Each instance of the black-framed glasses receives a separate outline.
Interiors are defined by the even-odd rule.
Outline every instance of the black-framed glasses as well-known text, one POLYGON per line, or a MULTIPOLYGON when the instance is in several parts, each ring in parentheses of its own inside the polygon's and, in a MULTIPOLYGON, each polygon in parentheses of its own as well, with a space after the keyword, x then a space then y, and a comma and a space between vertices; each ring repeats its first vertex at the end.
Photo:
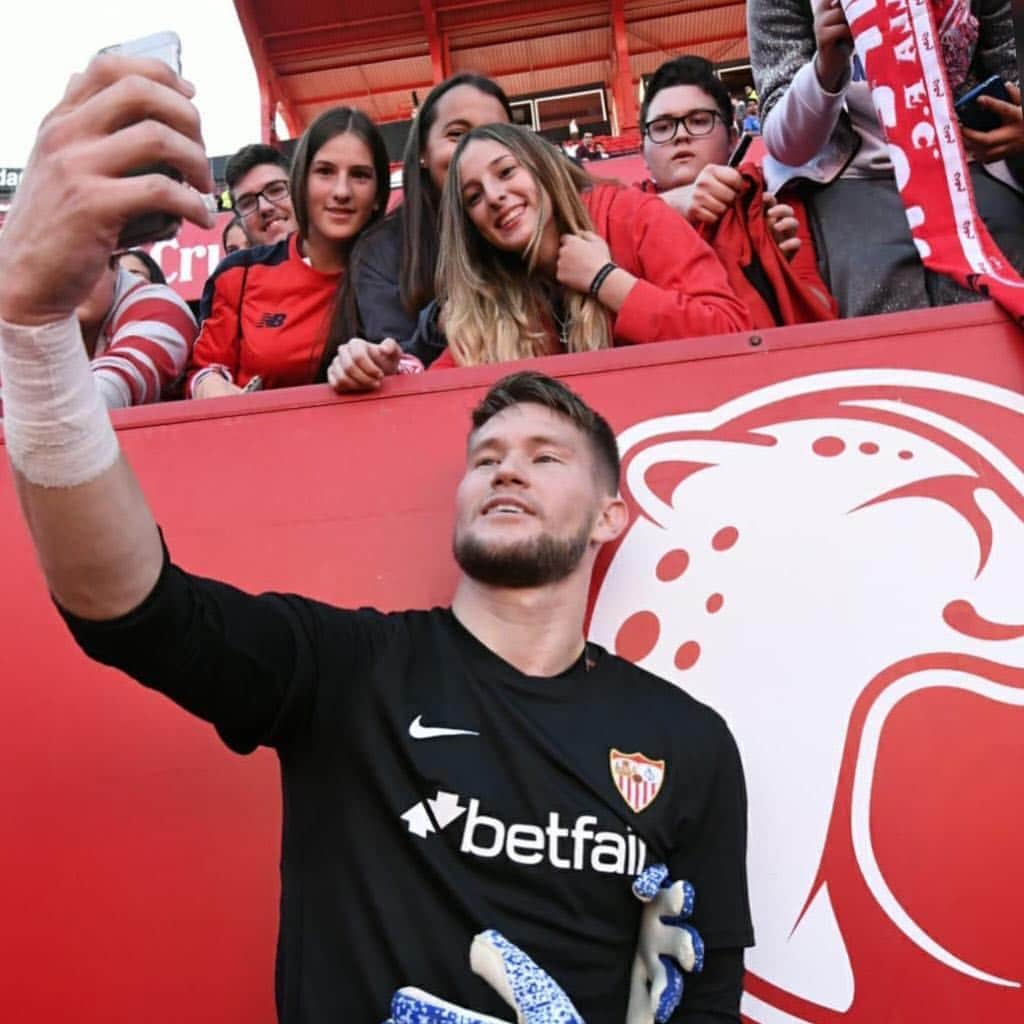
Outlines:
POLYGON ((260 191, 255 193, 248 193, 237 198, 235 202, 235 210, 240 217, 249 217, 256 213, 259 207, 259 201, 262 197, 267 203, 276 204, 288 197, 290 191, 288 181, 283 179, 271 182, 260 191))
POLYGON ((708 136, 713 130, 717 121, 722 120, 721 114, 717 110, 697 109, 680 116, 665 115, 654 118, 643 125, 643 133, 655 144, 667 144, 676 138, 680 125, 684 128, 687 134, 692 137, 708 136))

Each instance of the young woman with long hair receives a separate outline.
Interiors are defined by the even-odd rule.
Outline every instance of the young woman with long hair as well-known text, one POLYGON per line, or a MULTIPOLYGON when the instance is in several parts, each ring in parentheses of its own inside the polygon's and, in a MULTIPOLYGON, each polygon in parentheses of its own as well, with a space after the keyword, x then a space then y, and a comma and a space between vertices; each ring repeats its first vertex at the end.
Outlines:
POLYGON ((353 246, 365 228, 385 214, 390 191, 389 162, 384 142, 372 121, 362 111, 338 106, 319 115, 300 138, 293 156, 289 185, 298 230, 277 244, 240 251, 224 259, 205 286, 200 309, 203 322, 189 367, 188 393, 192 397, 214 397, 239 393, 255 387, 272 388, 312 383, 322 360, 329 316, 353 246))
MULTIPOLYGON (((435 316, 422 317, 416 344, 427 346, 448 343, 448 350, 432 366, 468 365, 745 330, 751 326, 748 311, 734 293, 718 258, 689 225, 658 198, 616 184, 593 181, 539 136, 515 126, 497 124, 473 129, 462 138, 453 156, 443 199, 435 316)), ((375 349, 346 346, 333 361, 328 378, 337 390, 362 390, 396 368, 375 349)))
POLYGON ((353 251, 350 266, 329 331, 330 354, 356 336, 376 343, 391 338, 390 348, 414 336, 420 311, 434 299, 434 283, 439 245, 438 219, 441 193, 456 144, 466 132, 482 124, 511 121, 511 107, 501 88, 489 78, 471 73, 459 73, 434 87, 419 108, 406 144, 403 166, 403 201, 388 217, 365 234, 353 251))

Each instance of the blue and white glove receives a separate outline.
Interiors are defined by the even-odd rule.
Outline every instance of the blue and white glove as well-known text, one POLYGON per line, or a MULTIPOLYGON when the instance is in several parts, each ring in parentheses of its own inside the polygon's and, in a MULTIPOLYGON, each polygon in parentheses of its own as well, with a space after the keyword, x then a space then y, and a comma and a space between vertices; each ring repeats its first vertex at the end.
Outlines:
MULTIPOLYGON (((581 1017, 564 990, 525 953, 493 929, 474 936, 470 951, 470 964, 473 971, 484 980, 516 1011, 516 1024, 584 1024, 581 1017)), ((390 1020, 385 1024, 508 1024, 508 1022, 455 1005, 415 988, 407 987, 396 992, 392 1000, 390 1020)))
POLYGON ((633 892, 645 905, 642 912, 636 955, 634 959, 626 1024, 665 1024, 676 1010, 683 995, 683 973, 699 972, 703 968, 704 944, 697 930, 686 922, 693 912, 695 894, 693 886, 687 881, 671 882, 666 864, 648 866, 633 882, 633 892))

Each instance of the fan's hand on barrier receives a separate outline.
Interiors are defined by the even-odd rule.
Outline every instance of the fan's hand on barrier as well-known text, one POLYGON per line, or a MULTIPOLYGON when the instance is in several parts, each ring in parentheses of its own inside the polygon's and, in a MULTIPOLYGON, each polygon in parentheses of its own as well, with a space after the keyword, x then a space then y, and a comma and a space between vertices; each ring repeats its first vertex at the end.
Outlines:
POLYGON ((191 101, 195 89, 159 60, 106 55, 95 58, 84 72, 73 76, 60 103, 44 118, 0 238, 0 318, 27 325, 53 322, 70 315, 87 296, 115 248, 120 230, 131 218, 157 210, 210 228, 215 221, 200 195, 213 187, 201 134, 199 113, 191 101), (124 175, 158 161, 171 164, 185 176, 182 184, 162 174, 124 175))
MULTIPOLYGON (((490 985, 515 1011, 517 1024, 583 1024, 582 1019, 566 994, 551 977, 526 954, 496 931, 489 930, 474 937, 470 952, 470 963, 473 971, 490 985)), ((415 988, 403 988, 394 994, 388 1024, 508 1024, 508 1022, 455 1005, 415 988)))
POLYGON ((684 985, 683 974, 702 971, 704 959, 704 943, 696 929, 685 921, 692 915, 695 895, 692 885, 685 881, 670 881, 668 868, 663 864, 655 864, 645 869, 633 882, 634 894, 645 903, 642 913, 636 954, 634 959, 626 1024, 664 1024, 676 1010, 682 998, 684 985))
POLYGON ((244 389, 216 373, 208 373, 195 387, 194 398, 203 399, 240 395, 244 393, 244 389))
POLYGON ((1024 151, 1024 112, 1021 107, 1021 93, 1019 88, 1011 83, 1004 83, 1012 102, 1008 102, 989 96, 980 96, 977 101, 978 105, 995 114, 1002 122, 1000 126, 987 132, 975 131, 965 126, 961 127, 964 146, 971 157, 983 164, 994 162, 1024 151))
POLYGON ((395 339, 389 337, 378 344, 361 338, 354 338, 340 346, 328 369, 327 378, 329 385, 338 393, 379 389, 385 376, 396 374, 402 355, 401 347, 395 339))

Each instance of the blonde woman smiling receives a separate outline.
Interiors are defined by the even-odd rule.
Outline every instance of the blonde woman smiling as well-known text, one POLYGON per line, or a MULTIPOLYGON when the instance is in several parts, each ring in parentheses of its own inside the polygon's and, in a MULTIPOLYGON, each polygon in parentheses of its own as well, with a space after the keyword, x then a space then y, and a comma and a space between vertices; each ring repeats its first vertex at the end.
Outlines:
MULTIPOLYGON (((693 229, 657 198, 616 184, 593 181, 536 134, 513 125, 496 124, 473 129, 464 136, 455 151, 443 195, 436 303, 419 321, 417 344, 448 346, 432 366, 472 365, 743 330, 750 327, 749 313, 730 288, 723 265, 693 229)), ((329 369, 328 380, 339 392, 377 387, 383 377, 398 370, 401 353, 396 347, 348 344, 341 349, 329 369)))

